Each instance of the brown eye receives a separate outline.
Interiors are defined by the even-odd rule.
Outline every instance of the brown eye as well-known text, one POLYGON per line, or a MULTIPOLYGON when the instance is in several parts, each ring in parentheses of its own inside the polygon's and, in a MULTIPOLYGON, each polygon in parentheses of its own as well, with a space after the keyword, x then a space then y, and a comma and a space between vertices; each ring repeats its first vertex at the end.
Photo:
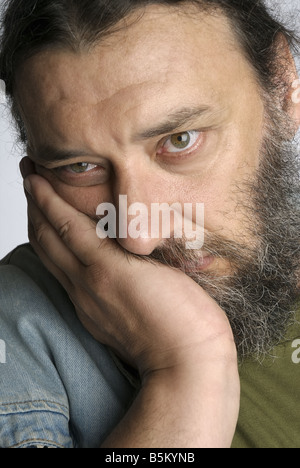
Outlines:
POLYGON ((96 168, 97 166, 92 164, 84 163, 78 162, 80 163, 71 164, 68 166, 66 166, 67 171, 70 172, 77 174, 80 174, 85 173, 91 170, 96 168))
POLYGON ((169 137, 165 142, 160 150, 160 154, 167 153, 182 153, 192 151, 195 146, 200 142, 202 136, 202 132, 196 131, 188 131, 174 134, 169 137))
POLYGON ((186 149, 189 145, 191 141, 191 138, 188 132, 183 132, 185 133, 180 133, 172 135, 170 138, 170 143, 177 149, 186 149))

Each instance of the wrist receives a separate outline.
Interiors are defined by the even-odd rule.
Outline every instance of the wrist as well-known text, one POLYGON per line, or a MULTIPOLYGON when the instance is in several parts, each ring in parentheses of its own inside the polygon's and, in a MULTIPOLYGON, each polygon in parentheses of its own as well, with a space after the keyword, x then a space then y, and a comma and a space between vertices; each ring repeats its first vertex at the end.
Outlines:
POLYGON ((147 405, 150 401, 155 403, 154 413, 159 414, 160 408, 165 408, 164 414, 169 416, 162 421, 162 433, 164 433, 163 427, 165 423, 165 431, 170 427, 177 428, 179 440, 185 440, 185 447, 196 448, 230 448, 234 434, 239 413, 240 391, 240 385, 236 358, 227 356, 222 359, 209 359, 204 363, 183 363, 173 367, 150 372, 144 377, 141 395, 147 405))

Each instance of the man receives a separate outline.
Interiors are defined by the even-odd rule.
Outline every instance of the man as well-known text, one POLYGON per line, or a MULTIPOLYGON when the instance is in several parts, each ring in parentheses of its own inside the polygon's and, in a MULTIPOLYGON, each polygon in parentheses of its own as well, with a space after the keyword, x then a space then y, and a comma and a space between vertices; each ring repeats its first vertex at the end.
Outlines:
POLYGON ((269 16, 262 2, 208 1, 78 1, 12 0, 7 4, 2 42, 1 72, 28 156, 21 163, 28 203, 30 246, 20 247, 3 261, 0 270, 0 331, 6 346, 6 361, 1 366, 0 442, 2 447, 299 447, 300 423, 297 368, 299 341, 297 302, 299 291, 299 230, 300 224, 298 162, 292 142, 300 121, 300 110, 296 72, 290 49, 293 43, 292 34, 269 16), (178 239, 175 222, 170 222, 170 238, 151 235, 150 225, 153 204, 193 206, 187 218, 197 227, 196 204, 204 204, 204 245, 198 250, 187 249, 185 230, 178 239), (150 219, 139 218, 140 236, 129 235, 136 211, 119 209, 126 195, 127 206, 145 206, 150 219), (110 230, 106 211, 97 207, 116 207, 116 228, 114 236, 100 235, 97 223, 110 230))

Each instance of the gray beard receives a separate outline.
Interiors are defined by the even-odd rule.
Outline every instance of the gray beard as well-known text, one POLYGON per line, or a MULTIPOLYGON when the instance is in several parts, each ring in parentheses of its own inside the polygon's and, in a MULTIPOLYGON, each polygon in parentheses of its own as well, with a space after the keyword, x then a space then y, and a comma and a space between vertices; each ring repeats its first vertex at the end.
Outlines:
POLYGON ((185 244, 182 240, 172 239, 153 252, 150 259, 181 269, 209 293, 226 313, 232 328, 240 360, 250 356, 260 359, 271 352, 273 348, 283 340, 288 326, 293 321, 295 304, 299 290, 300 245, 299 246, 300 216, 299 163, 297 153, 292 143, 287 143, 289 130, 285 119, 277 119, 277 125, 273 124, 269 126, 261 151, 261 163, 259 171, 254 180, 243 187, 244 199, 249 201, 241 207, 247 215, 248 232, 256 242, 255 248, 228 240, 218 235, 207 234, 203 249, 217 258, 227 259, 231 266, 232 276, 220 276, 216 274, 201 272, 194 273, 186 272, 184 265, 199 262, 199 252, 185 249, 185 244))

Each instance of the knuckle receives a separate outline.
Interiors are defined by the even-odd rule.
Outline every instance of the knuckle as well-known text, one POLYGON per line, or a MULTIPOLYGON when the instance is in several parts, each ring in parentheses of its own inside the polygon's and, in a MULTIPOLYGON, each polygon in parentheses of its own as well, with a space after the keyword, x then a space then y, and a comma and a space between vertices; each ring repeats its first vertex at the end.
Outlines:
POLYGON ((36 223, 33 228, 33 230, 32 234, 34 234, 35 238, 36 239, 38 243, 42 245, 45 239, 46 234, 47 230, 45 224, 41 223, 36 223))
POLYGON ((65 241, 68 241, 70 236, 71 226, 71 221, 69 220, 65 221, 64 221, 58 225, 57 231, 60 238, 65 241))

